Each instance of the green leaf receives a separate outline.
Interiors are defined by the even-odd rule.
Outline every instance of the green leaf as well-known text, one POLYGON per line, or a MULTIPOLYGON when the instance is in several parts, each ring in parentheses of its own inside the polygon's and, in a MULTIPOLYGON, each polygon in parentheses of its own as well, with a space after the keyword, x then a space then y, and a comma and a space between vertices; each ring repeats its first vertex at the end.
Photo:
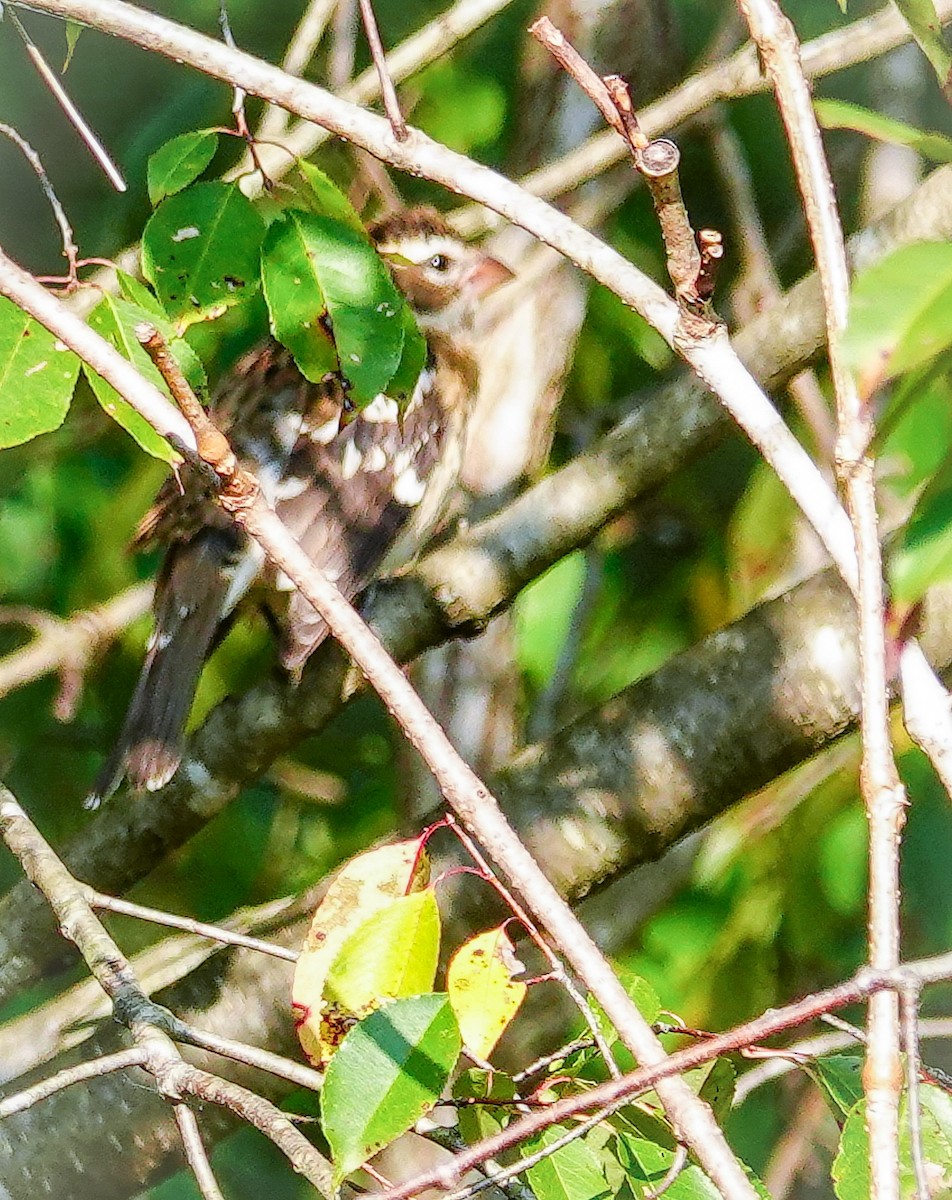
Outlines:
POLYGON ((433 888, 427 889, 395 900, 363 921, 345 941, 329 970, 324 990, 325 998, 360 1016, 382 999, 419 995, 432 990, 438 964, 440 933, 440 919, 433 888))
POLYGON ((291 350, 304 376, 316 383, 329 371, 339 370, 350 385, 352 399, 361 407, 387 388, 400 362, 404 344, 403 301, 388 271, 365 236, 343 223, 300 210, 291 210, 269 227, 262 253, 262 280, 276 338, 291 350))
POLYGON ((868 1200, 870 1192, 869 1157, 869 1143, 865 1123, 865 1100, 861 1099, 849 1113, 843 1126, 838 1148, 831 1170, 835 1194, 839 1200, 868 1200))
POLYGON ((457 1112, 458 1126, 460 1134, 466 1143, 471 1145, 498 1132, 507 1125, 511 1115, 504 1102, 516 1100, 516 1088, 510 1077, 497 1070, 490 1071, 480 1068, 471 1068, 460 1073, 454 1081, 452 1091, 453 1098, 460 1100, 467 1099, 502 1101, 504 1103, 478 1104, 461 1106, 457 1112))
POLYGON ((461 1037, 447 997, 438 993, 385 1003, 348 1032, 327 1070, 321 1097, 322 1126, 333 1154, 337 1183, 408 1129, 438 1101, 461 1052, 461 1037))
POLYGON ((183 327, 195 321, 210 319, 247 298, 259 285, 258 263, 265 225, 253 206, 235 185, 217 182, 197 183, 162 202, 144 228, 142 243, 142 266, 145 277, 151 283, 170 318, 183 327))
POLYGON ((79 359, 52 334, 8 299, 0 296, 0 448, 17 445, 61 426, 68 410, 79 369, 79 359))
POLYGON ((926 487, 919 499, 911 517, 904 527, 897 541, 890 549, 888 557, 888 574, 892 598, 899 604, 911 605, 923 596, 928 588, 952 576, 952 461, 947 461, 926 487))
POLYGON ((828 129, 850 129, 881 141, 910 147, 935 162, 952 162, 952 138, 937 132, 926 132, 902 122, 849 102, 832 99, 818 99, 813 102, 821 126, 828 129))
MULTIPOLYGON (((655 990, 649 982, 622 964, 615 964, 614 969, 628 996, 632 1000, 647 1023, 652 1024, 657 1020, 661 1012, 661 1002, 655 990)), ((595 1016, 601 1031, 607 1039, 614 1040, 618 1035, 599 1002, 593 995, 589 994, 586 999, 595 1016)))
MULTIPOLYGON (((306 160, 297 159, 297 173, 300 181, 295 188, 295 196, 302 208, 317 215, 322 215, 346 225, 360 235, 365 240, 369 240, 363 221, 343 191, 321 170, 306 160)), ((289 183, 294 186, 296 181, 293 175, 289 183)))
POLYGON ((895 0, 896 5, 910 28, 915 39, 933 68, 944 92, 949 96, 952 56, 943 38, 942 28, 932 0, 895 0))
POLYGON ((952 243, 916 243, 902 248, 858 275, 852 291, 849 321, 842 346, 845 362, 862 378, 877 383, 922 366, 952 344, 952 243))
MULTIPOLYGON (((105 295, 88 318, 88 324, 108 341, 148 379, 168 396, 168 391, 157 369, 135 336, 135 326, 145 320, 154 321, 154 314, 119 297, 105 295)), ((167 442, 97 373, 84 365, 84 373, 100 405, 123 428, 150 454, 167 462, 177 461, 178 456, 167 442)))
POLYGON ((407 405, 412 397, 421 372, 426 364, 428 353, 428 347, 425 339, 418 327, 414 314, 408 305, 404 304, 402 315, 404 338, 402 354, 395 372, 387 386, 387 394, 402 408, 407 405))
MULTIPOLYGON (((671 1167, 675 1157, 675 1151, 624 1132, 617 1132, 615 1141, 617 1157, 625 1173, 626 1179, 635 1197, 640 1197, 660 1184, 671 1167)), ((720 1193, 699 1167, 688 1163, 663 1194, 671 1200, 720 1200, 720 1193)))
POLYGON ((78 22, 66 19, 65 26, 66 53, 62 68, 61 73, 65 74, 71 62, 79 37, 85 27, 78 22))
MULTIPOLYGON (((921 1110, 921 1144, 931 1195, 945 1198, 952 1187, 952 1098, 941 1089, 931 1085, 922 1085, 919 1090, 921 1110)), ((832 1169, 834 1189, 839 1200, 868 1200, 870 1193, 869 1164, 869 1144, 866 1123, 866 1101, 862 1098, 851 1110, 843 1127, 832 1169)), ((900 1194, 903 1200, 914 1200, 916 1192, 908 1114, 908 1097, 904 1094, 900 1110, 900 1147, 899 1160, 900 1194)))
POLYGON ((519 665, 536 688, 544 688, 553 674, 572 621, 573 614, 581 596, 586 572, 586 559, 583 551, 575 551, 562 559, 520 593, 516 600, 515 611, 519 665))
POLYGON ((848 1054, 835 1054, 805 1062, 802 1068, 820 1087, 840 1127, 862 1096, 862 1072, 863 1060, 861 1056, 848 1054))
POLYGON ((180 337, 158 300, 150 290, 136 279, 121 270, 117 270, 117 282, 121 296, 143 311, 140 319, 149 319, 164 337, 190 386, 204 404, 208 391, 208 382, 203 363, 193 348, 184 338, 180 337))
MULTIPOLYGON (((610 1189, 598 1158, 582 1137, 578 1137, 527 1169, 525 1174, 537 1200, 591 1200, 610 1194, 610 1189)), ((550 1146, 568 1132, 565 1126, 553 1125, 537 1136, 527 1139, 520 1148, 520 1154, 524 1158, 550 1146)))
POLYGON ((696 1090, 699 1097, 710 1105, 719 1124, 725 1124, 732 1109, 736 1082, 736 1072, 730 1060, 726 1058, 719 1058, 699 1069, 690 1071, 683 1076, 693 1090, 696 1090))
POLYGON ((470 153, 493 142, 501 133, 506 115, 506 94, 503 86, 495 77, 478 72, 471 66, 454 59, 444 58, 420 74, 421 101, 414 111, 414 123, 431 137, 462 153, 470 153), (446 103, 450 95, 454 102, 446 103))
POLYGON ((187 132, 169 140, 149 157, 147 168, 147 184, 150 201, 154 208, 164 199, 182 190, 198 178, 209 164, 217 151, 219 136, 216 131, 207 129, 187 132))

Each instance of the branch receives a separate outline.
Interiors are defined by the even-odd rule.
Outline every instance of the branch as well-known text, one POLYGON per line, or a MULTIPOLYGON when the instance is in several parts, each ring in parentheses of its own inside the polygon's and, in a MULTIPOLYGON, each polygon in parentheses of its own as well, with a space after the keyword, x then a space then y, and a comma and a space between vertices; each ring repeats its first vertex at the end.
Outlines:
POLYGON ((70 677, 82 676, 94 654, 135 620, 149 612, 153 590, 152 584, 138 584, 117 595, 101 606, 77 613, 64 620, 57 620, 51 616, 45 619, 35 638, 27 645, 0 659, 0 697, 50 672, 62 673, 65 685, 70 677))
POLYGON ((613 1111, 655 1087, 668 1071, 683 1073, 723 1055, 756 1045, 766 1039, 815 1019, 830 1011, 871 997, 884 990, 925 985, 952 979, 952 954, 905 964, 888 972, 864 967, 850 980, 786 1006, 775 1009, 724 1034, 714 1036, 669 1055, 666 1062, 658 1066, 639 1068, 616 1080, 597 1085, 581 1095, 568 1097, 513 1121, 502 1131, 455 1156, 453 1160, 385 1191, 386 1200, 407 1200, 430 1187, 448 1188, 488 1158, 494 1158, 555 1123, 559 1123, 595 1109, 613 1111))
MULTIPOLYGON (((854 533, 858 569, 856 587, 860 644, 862 766, 859 780, 869 821, 870 859, 869 904, 869 961, 876 969, 896 967, 900 959, 899 884, 899 845, 907 798, 893 755, 889 725, 883 574, 874 483, 874 462, 870 449, 874 430, 871 406, 861 401, 855 382, 841 358, 840 346, 848 319, 849 279, 845 246, 829 170, 809 88, 802 71, 796 32, 774 0, 739 0, 772 80, 785 126, 815 254, 824 302, 829 360, 837 409, 838 432, 836 459, 854 533)), ((864 1070, 873 1200, 899 1200, 899 1104, 902 1081, 898 998, 886 992, 870 1002, 868 1047, 864 1070)))
POLYGON ((89 969, 110 1000, 116 1019, 128 1027, 137 1048, 145 1052, 144 1067, 154 1078, 161 1095, 175 1103, 192 1094, 232 1109, 270 1137, 285 1153, 293 1164, 328 1200, 335 1195, 329 1166, 277 1108, 239 1085, 218 1079, 187 1064, 156 1018, 160 1011, 145 995, 124 956, 90 908, 81 889, 6 788, 0 785, 0 834, 33 884, 44 894, 64 934, 77 945, 89 969))

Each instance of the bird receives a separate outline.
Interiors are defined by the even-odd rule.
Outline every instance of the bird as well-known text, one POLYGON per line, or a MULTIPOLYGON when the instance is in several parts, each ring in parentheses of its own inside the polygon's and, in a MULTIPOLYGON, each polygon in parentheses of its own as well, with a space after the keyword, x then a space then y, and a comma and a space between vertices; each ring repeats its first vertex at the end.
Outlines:
MULTIPOLYGON (((396 400, 382 393, 356 412, 338 375, 312 383, 301 374, 289 351, 271 338, 245 355, 219 385, 208 409, 214 423, 226 433, 240 462, 256 474, 264 493, 314 563, 351 601, 376 578, 409 562, 436 531, 458 480, 468 419, 478 384, 471 331, 480 300, 513 275, 500 261, 461 240, 434 208, 399 209, 370 227, 369 235, 411 308, 427 344, 426 361, 411 398, 402 411, 396 400)), ((118 737, 96 780, 86 806, 97 807, 126 779, 132 789, 154 791, 168 784, 182 761, 185 727, 204 662, 229 627, 240 603, 249 593, 263 595, 280 633, 280 657, 285 670, 296 675, 329 632, 322 618, 280 573, 266 563, 262 549, 235 526, 216 503, 207 480, 187 466, 164 484, 135 534, 134 548, 165 550, 156 583, 152 629, 143 666, 118 737)))

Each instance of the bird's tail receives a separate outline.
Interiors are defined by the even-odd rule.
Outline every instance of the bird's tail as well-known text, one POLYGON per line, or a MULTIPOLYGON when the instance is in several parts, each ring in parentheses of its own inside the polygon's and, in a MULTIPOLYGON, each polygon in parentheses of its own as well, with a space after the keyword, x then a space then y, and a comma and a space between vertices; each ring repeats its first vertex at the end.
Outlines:
POLYGON ((235 550, 234 540, 225 533, 207 529, 172 555, 157 589, 154 627, 144 664, 117 741, 98 777, 86 805, 93 808, 111 795, 125 776, 135 789, 158 790, 172 778, 182 759, 184 731, 204 660, 211 648, 224 613, 232 578, 226 567, 235 550))

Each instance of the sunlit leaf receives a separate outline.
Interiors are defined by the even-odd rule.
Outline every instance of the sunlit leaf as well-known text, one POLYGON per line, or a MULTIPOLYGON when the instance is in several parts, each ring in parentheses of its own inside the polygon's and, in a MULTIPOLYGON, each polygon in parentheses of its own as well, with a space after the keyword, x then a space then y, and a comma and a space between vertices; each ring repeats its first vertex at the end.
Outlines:
POLYGON ((164 199, 182 190, 197 179, 209 164, 216 153, 219 135, 216 131, 207 129, 186 132, 168 141, 150 156, 147 165, 147 182, 149 197, 154 207, 164 199))
POLYGON ((881 141, 910 147, 935 162, 952 162, 952 138, 937 132, 926 132, 890 117, 849 102, 833 99, 818 99, 813 102, 820 124, 827 129, 850 129, 881 141))
POLYGON ((435 979, 439 953, 440 923, 439 913, 432 887, 422 891, 400 897, 367 918, 349 935, 330 967, 324 990, 325 999, 352 1015, 363 1016, 383 999, 411 996, 431 991, 435 979))
MULTIPOLYGON (((144 321, 152 321, 155 315, 122 298, 106 294, 88 317, 88 324, 107 340, 149 380, 168 396, 168 391, 162 377, 135 335, 135 326, 144 321)), ((84 373, 97 399, 104 410, 150 454, 167 462, 178 461, 178 456, 169 444, 103 379, 90 368, 84 365, 84 373)))
MULTIPOLYGON (((921 1110, 921 1145, 931 1196, 946 1197, 952 1187, 952 1099, 941 1089, 931 1085, 921 1085, 919 1091, 921 1110)), ((837 1200, 869 1200, 871 1192, 869 1170, 869 1142, 866 1124, 866 1100, 861 1098, 849 1112, 841 1133, 839 1146, 831 1169, 837 1200)), ((908 1112, 908 1098, 904 1094, 900 1110, 900 1150, 899 1161, 900 1195, 903 1200, 915 1200, 916 1190, 908 1112)))
POLYGON ((294 188, 299 206, 315 214, 325 216, 348 226, 366 240, 369 240, 363 221, 344 193, 329 176, 313 164, 303 159, 298 159, 296 164, 297 182, 293 175, 285 182, 294 188))
MULTIPOLYGON (((537 1200, 595 1200, 611 1192, 598 1158, 580 1136, 528 1168, 525 1173, 537 1200)), ((525 1141, 520 1148, 521 1157, 525 1158, 552 1145, 568 1131, 564 1126, 553 1125, 540 1134, 525 1141)))
POLYGON ((66 55, 61 70, 64 75, 71 62, 78 40, 85 26, 75 21, 67 20, 65 22, 66 55))
POLYGON ((330 371, 339 370, 350 386, 350 397, 361 406, 386 389, 399 365, 404 344, 403 301, 388 271, 365 236, 348 225, 313 213, 291 210, 269 227, 262 253, 262 278, 276 338, 291 350, 300 369, 311 381, 318 382, 330 371))
POLYGON ((893 601, 899 604, 912 604, 921 598, 929 587, 952 576, 952 461, 948 461, 937 473, 922 493, 911 517, 888 552, 888 573, 893 601))
POLYGON ((501 1071, 471 1068, 459 1073, 453 1084, 452 1095, 457 1100, 492 1100, 486 1104, 469 1104, 460 1106, 457 1113, 458 1126, 461 1136, 469 1145, 498 1132, 507 1124, 512 1110, 507 1108, 506 1102, 516 1100, 516 1088, 511 1078, 501 1071))
POLYGON ((860 1055, 834 1054, 807 1061, 801 1068, 817 1082, 829 1104, 838 1124, 842 1127, 843 1123, 862 1096, 862 1073, 863 1059, 860 1055))
POLYGON ((144 227, 142 243, 142 269, 170 317, 181 326, 197 321, 210 319, 247 298, 259 285, 259 256, 265 225, 249 200, 234 185, 217 182, 198 183, 164 200, 144 227))
MULTIPOLYGON (((646 1021, 651 1024, 657 1020, 661 1012, 661 1004, 657 993, 650 983, 622 964, 615 964, 615 971, 626 992, 646 1021)), ((617 1033, 598 1000, 592 995, 588 995, 587 1000, 597 1020, 602 1034, 609 1040, 615 1040, 617 1033)))
POLYGON ((0 431, 0 448, 17 445, 61 426, 68 410, 80 366, 79 359, 52 334, 6 298, 0 297, 0 431))
POLYGON ((447 996, 433 994, 388 1002, 360 1022, 348 1034, 328 1067, 321 1096, 322 1126, 333 1154, 337 1182, 409 1128, 437 1103, 461 1052, 461 1037, 447 996))
POLYGON ((842 347, 845 361, 856 373, 867 393, 883 381, 923 365, 952 344, 952 243, 917 243, 900 249, 858 275, 852 290, 849 321, 842 347))
POLYGON ((933 0, 895 0, 896 5, 911 29, 913 36, 932 66, 941 86, 948 97, 952 88, 950 73, 952 69, 952 57, 943 37, 942 26, 935 9, 933 0))
POLYGON ((298 1035, 306 1054, 315 1065, 325 1065, 327 1051, 322 1028, 325 983, 331 967, 350 935, 374 914, 391 905, 395 899, 420 891, 426 887, 429 877, 429 861, 417 838, 372 850, 353 859, 339 871, 315 911, 304 946, 296 964, 292 988, 292 1002, 297 1020, 298 1035))
POLYGON ((122 270, 117 270, 116 277, 120 295, 143 312, 140 319, 148 319, 156 327, 168 344, 190 386, 200 400, 204 403, 208 390, 208 383, 204 365, 192 346, 180 336, 156 297, 144 284, 122 270))
POLYGON ((516 1014, 526 994, 528 985, 512 977, 524 970, 523 964, 516 959, 513 945, 503 925, 477 935, 465 942, 453 956, 447 971, 447 989, 466 1047, 479 1059, 486 1060, 516 1014))
MULTIPOLYGON (((651 1141, 633 1136, 624 1132, 619 1132, 615 1142, 618 1159, 625 1171, 626 1181, 635 1197, 641 1197, 661 1184, 674 1162, 675 1151, 651 1141)), ((688 1162, 663 1194, 673 1200, 719 1200, 720 1192, 698 1166, 688 1162)), ((767 1194, 761 1185, 757 1190, 763 1195, 767 1194)))

